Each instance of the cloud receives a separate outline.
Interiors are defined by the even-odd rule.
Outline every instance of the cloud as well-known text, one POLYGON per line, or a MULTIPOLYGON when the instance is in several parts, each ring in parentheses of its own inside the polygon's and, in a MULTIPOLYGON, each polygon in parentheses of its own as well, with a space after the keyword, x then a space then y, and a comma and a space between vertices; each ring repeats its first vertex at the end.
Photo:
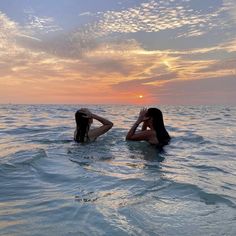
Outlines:
MULTIPOLYGON (((111 81, 112 76, 128 76, 133 73, 134 73, 138 66, 134 63, 130 61, 130 56, 123 54, 122 44, 114 43, 114 47, 105 43, 101 43, 98 47, 96 44, 85 42, 76 33, 69 35, 73 38, 67 37, 63 37, 55 38, 55 40, 49 41, 35 39, 30 36, 24 34, 24 30, 18 25, 3 14, 1 14, 1 38, 0 65, 1 69, 0 74, 2 76, 1 80, 12 78, 19 81, 34 80, 76 80, 83 82, 87 81, 87 83, 101 79, 108 81, 111 81), (85 47, 90 47, 87 51, 83 52, 85 47), (95 45, 92 51, 91 48, 95 45)), ((130 45, 130 50, 136 47, 132 41, 124 43, 128 50, 128 45, 130 45)), ((13 79, 10 80, 10 83, 13 83, 13 79)))
POLYGON ((54 57, 43 51, 38 51, 30 50, 27 46, 28 43, 39 43, 39 39, 26 35, 24 29, 19 25, 13 21, 8 18, 5 14, 0 13, 0 48, 1 46, 0 55, 0 65, 1 69, 0 72, 1 80, 12 78, 16 80, 28 79, 31 78, 35 79, 40 78, 45 78, 49 77, 53 75, 58 75, 58 62, 60 62, 60 59, 54 57))
POLYGON ((163 30, 172 29, 180 29, 185 26, 184 33, 179 33, 178 37, 189 37, 198 36, 206 33, 206 29, 208 30, 217 26, 216 20, 219 15, 222 11, 222 9, 213 9, 209 8, 208 11, 203 13, 199 11, 195 11, 191 6, 184 1, 156 1, 153 0, 142 3, 138 6, 124 10, 118 11, 109 11, 105 12, 100 16, 100 20, 94 24, 94 29, 97 29, 100 36, 107 35, 113 33, 124 33, 147 32, 158 32, 163 30))
POLYGON ((157 76, 149 78, 141 79, 135 79, 127 81, 123 81, 116 84, 113 84, 112 87, 114 90, 125 91, 135 90, 138 88, 143 87, 155 87, 161 85, 159 84, 163 84, 159 82, 174 80, 178 77, 177 73, 167 73, 169 74, 164 74, 157 76))
POLYGON ((17 35, 20 39, 21 38, 25 40, 26 39, 35 40, 39 42, 43 41, 42 40, 38 38, 28 35, 22 34, 24 33, 20 33, 17 35))
POLYGON ((29 12, 28 18, 28 22, 27 23, 24 27, 27 31, 32 33, 33 34, 40 34, 38 33, 45 34, 60 31, 62 30, 62 28, 56 24, 54 19, 51 17, 41 17, 31 14, 34 12, 29 12))
POLYGON ((158 88, 159 89, 153 88, 150 92, 152 96, 158 98, 159 102, 163 104, 208 104, 235 104, 236 98, 235 92, 236 82, 236 75, 232 75, 228 76, 220 76, 216 77, 194 80, 185 80, 171 81, 158 88))
POLYGON ((216 72, 224 70, 229 71, 229 73, 233 73, 236 74, 236 58, 232 58, 232 59, 223 60, 219 60, 214 62, 205 68, 200 69, 199 72, 216 72))
POLYGON ((1 49, 5 49, 10 44, 11 44, 15 36, 19 34, 18 25, 18 24, 13 21, 10 20, 5 14, 0 11, 0 45, 1 49))
MULTIPOLYGON (((92 38, 86 37, 89 35, 78 34, 78 32, 76 33, 70 33, 60 32, 62 33, 40 40, 29 40, 28 41, 26 37, 20 38, 18 40, 19 44, 32 50, 35 51, 45 52, 58 57, 72 59, 78 59, 82 57, 86 52, 93 50, 97 46, 97 42, 92 38)), ((31 38, 29 37, 29 39, 33 39, 31 38)))
POLYGON ((225 10, 228 11, 229 15, 231 16, 234 21, 236 21, 236 8, 235 1, 233 0, 223 0, 223 5, 225 10))
POLYGON ((236 52, 236 38, 234 39, 232 39, 232 40, 221 45, 223 49, 224 49, 229 52, 236 52))
POLYGON ((45 34, 46 33, 53 32, 61 30, 61 28, 54 23, 54 19, 51 17, 43 17, 41 18, 36 16, 30 15, 29 18, 29 22, 25 25, 20 25, 16 22, 13 21, 3 13, 0 10, 0 29, 1 39, 3 39, 6 41, 10 41, 15 40, 15 37, 22 38, 33 39, 31 40, 42 41, 37 36, 41 33, 45 34))
POLYGON ((80 13, 79 16, 88 16, 95 15, 93 13, 89 12, 82 12, 84 13, 80 13))

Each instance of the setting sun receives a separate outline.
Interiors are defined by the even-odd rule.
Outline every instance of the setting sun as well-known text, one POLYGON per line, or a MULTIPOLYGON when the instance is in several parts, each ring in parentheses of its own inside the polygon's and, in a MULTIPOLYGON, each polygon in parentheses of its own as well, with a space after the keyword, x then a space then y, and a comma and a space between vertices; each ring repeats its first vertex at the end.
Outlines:
POLYGON ((143 97, 143 95, 139 95, 139 98, 142 99, 143 97))

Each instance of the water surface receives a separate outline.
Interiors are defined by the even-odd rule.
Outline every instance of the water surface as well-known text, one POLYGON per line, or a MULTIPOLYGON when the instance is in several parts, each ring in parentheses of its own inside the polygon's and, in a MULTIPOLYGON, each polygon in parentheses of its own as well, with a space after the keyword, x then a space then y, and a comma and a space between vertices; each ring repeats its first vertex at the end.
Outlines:
POLYGON ((162 106, 166 126, 172 138, 170 145, 166 146, 163 152, 158 152, 155 148, 144 142, 126 142, 125 137, 127 131, 135 120, 140 108, 136 106, 88 106, 92 111, 113 121, 114 127, 105 135, 88 145, 83 145, 73 142, 74 122, 74 112, 82 106, 50 105, 0 105, 0 235, 89 235, 218 235, 236 235, 236 162, 235 158, 236 142, 236 106, 162 106))

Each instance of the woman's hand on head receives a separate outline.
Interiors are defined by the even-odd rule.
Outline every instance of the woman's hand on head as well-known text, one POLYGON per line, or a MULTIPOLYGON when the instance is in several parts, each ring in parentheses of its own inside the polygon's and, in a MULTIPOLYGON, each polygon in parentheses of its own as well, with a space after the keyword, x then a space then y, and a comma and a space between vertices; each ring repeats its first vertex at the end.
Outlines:
POLYGON ((138 120, 140 123, 144 121, 145 119, 146 121, 147 108, 142 108, 140 111, 139 115, 138 120))
POLYGON ((88 119, 92 118, 92 114, 90 110, 86 108, 82 108, 81 107, 80 112, 86 115, 83 116, 86 118, 90 118, 88 119))

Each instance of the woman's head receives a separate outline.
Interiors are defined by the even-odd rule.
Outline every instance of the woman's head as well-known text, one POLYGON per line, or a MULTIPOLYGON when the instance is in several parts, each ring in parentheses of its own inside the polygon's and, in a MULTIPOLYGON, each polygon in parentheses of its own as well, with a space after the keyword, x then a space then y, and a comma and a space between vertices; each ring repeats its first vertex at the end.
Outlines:
POLYGON ((170 137, 168 133, 165 128, 164 124, 163 115, 161 111, 157 108, 150 108, 147 110, 146 117, 149 118, 149 122, 151 122, 154 129, 155 129, 157 137, 159 141, 160 142, 161 142, 167 139, 170 139, 170 137))
POLYGON ((161 111, 157 108, 150 108, 147 110, 146 117, 147 117, 152 119, 153 123, 153 124, 157 124, 157 122, 160 126, 162 122, 164 125, 163 119, 163 115, 161 111))
POLYGON ((83 111, 85 110, 79 109, 75 114, 76 128, 77 132, 76 135, 75 140, 79 142, 84 142, 86 137, 87 140, 88 138, 88 133, 90 126, 92 122, 92 119, 87 116, 86 112, 83 111))

